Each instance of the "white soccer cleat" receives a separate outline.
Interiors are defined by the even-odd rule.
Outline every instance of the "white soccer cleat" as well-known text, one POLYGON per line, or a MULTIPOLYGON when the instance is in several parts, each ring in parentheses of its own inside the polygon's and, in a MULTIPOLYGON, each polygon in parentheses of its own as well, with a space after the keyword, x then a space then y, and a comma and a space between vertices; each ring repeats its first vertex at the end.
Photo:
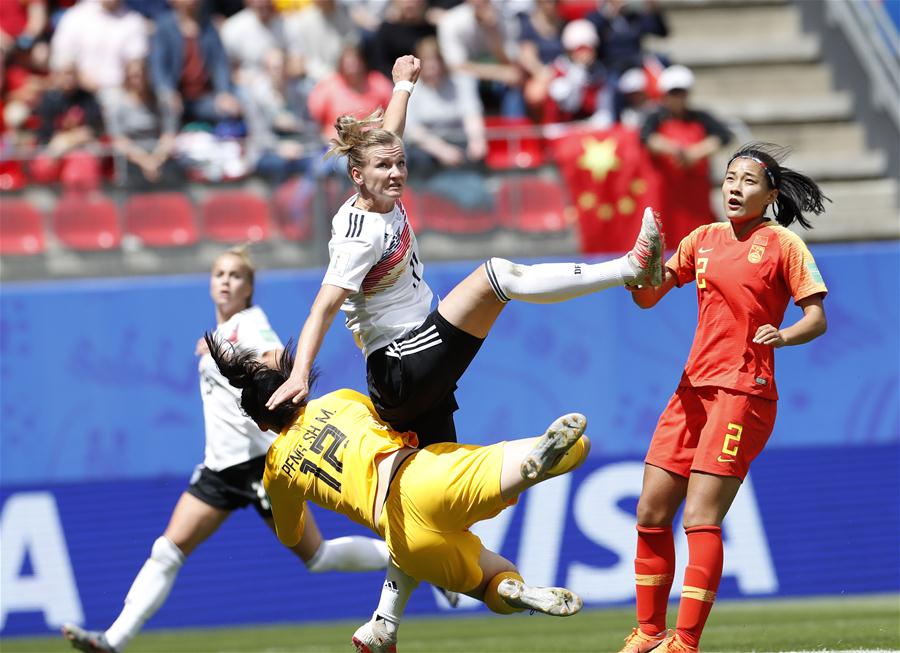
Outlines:
POLYGON ((523 479, 530 480, 536 480, 542 477, 578 440, 582 435, 586 427, 586 416, 576 413, 572 413, 556 419, 548 428, 531 451, 526 456, 520 465, 520 472, 523 479))
POLYGON ((584 603, 580 597, 566 588, 552 587, 532 587, 514 578, 506 578, 498 586, 498 593, 505 602, 512 607, 526 609, 550 615, 563 617, 574 615, 582 609, 584 603))
POLYGON ((665 246, 664 235, 662 231, 662 223, 659 213, 653 211, 652 207, 646 207, 642 217, 641 228, 634 246, 627 256, 636 274, 634 285, 657 287, 661 285, 665 277, 665 271, 663 258, 665 246))
POLYGON ((99 631, 88 631, 83 629, 75 624, 67 623, 61 629, 62 634, 71 644, 75 649, 89 653, 119 653, 107 641, 104 633, 99 631))
POLYGON ((397 653, 397 640, 396 636, 389 633, 383 621, 372 619, 358 628, 352 638, 352 642, 356 649, 357 653, 397 653))

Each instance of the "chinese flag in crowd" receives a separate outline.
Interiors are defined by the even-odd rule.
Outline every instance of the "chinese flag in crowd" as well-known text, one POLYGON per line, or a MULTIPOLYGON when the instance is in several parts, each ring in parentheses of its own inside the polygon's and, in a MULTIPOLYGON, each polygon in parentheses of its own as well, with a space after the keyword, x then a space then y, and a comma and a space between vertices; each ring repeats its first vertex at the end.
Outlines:
POLYGON ((631 249, 639 230, 642 213, 646 206, 658 207, 659 187, 658 178, 648 154, 640 143, 639 134, 636 130, 618 125, 609 129, 573 131, 551 141, 551 145, 578 217, 582 252, 624 252, 631 249))

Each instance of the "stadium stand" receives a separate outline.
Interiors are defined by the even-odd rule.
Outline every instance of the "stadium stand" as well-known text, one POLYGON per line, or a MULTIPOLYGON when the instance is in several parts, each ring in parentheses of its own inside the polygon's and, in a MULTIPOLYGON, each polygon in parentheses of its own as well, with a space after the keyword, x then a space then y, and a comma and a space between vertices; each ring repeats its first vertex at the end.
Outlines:
POLYGON ((194 215, 194 208, 188 197, 179 192, 135 194, 129 197, 125 204, 123 217, 125 234, 139 238, 143 245, 153 247, 182 247, 195 244, 199 237, 194 215))
POLYGON ((272 222, 268 201, 250 192, 240 191, 220 191, 212 193, 206 198, 201 207, 201 218, 203 233, 210 239, 216 242, 231 243, 245 241, 252 242, 266 240, 272 235, 272 222))
MULTIPOLYGON (((832 58, 825 58, 831 36, 822 21, 809 21, 807 14, 822 15, 826 5, 845 3, 813 3, 758 0, 750 2, 668 0, 665 4, 672 33, 668 39, 653 41, 651 46, 695 70, 695 101, 722 116, 730 116, 743 122, 754 139, 786 145, 795 149, 791 164, 819 181, 833 202, 806 238, 813 241, 900 237, 898 182, 896 162, 892 168, 890 149, 897 150, 896 130, 892 141, 877 138, 862 118, 863 94, 847 86, 846 75, 836 74, 844 69, 835 58, 843 62, 854 55, 846 46, 832 58)), ((712 170, 723 171, 726 153, 722 153, 712 170)), ((859 75, 866 88, 873 83, 859 75)))
POLYGON ((501 181, 498 191, 497 213, 501 223, 504 227, 530 233, 550 233, 565 230, 567 222, 566 196, 557 180, 533 174, 509 177, 501 181))
MULTIPOLYGON (((697 79, 691 95, 695 103, 728 121, 740 140, 755 139, 792 146, 792 164, 821 182, 834 203, 805 238, 813 242, 900 238, 898 169, 899 161, 897 110, 897 31, 881 3, 829 3, 825 6, 787 0, 661 0, 669 36, 644 38, 644 51, 692 68, 697 79)), ((68 195, 66 185, 36 183, 33 171, 36 160, 46 160, 46 152, 22 146, 19 137, 36 127, 24 107, 34 100, 15 84, 34 84, 34 77, 8 77, 4 97, 4 136, 0 180, 4 233, 2 279, 193 271, 206 268, 207 257, 176 254, 205 244, 249 240, 267 244, 260 257, 262 266, 322 262, 304 249, 323 251, 332 212, 349 194, 341 163, 322 172, 320 141, 301 143, 311 171, 275 186, 246 175, 241 127, 228 123, 206 132, 195 124, 185 126, 173 147, 188 169, 183 185, 129 198, 133 180, 123 178, 124 162, 103 139, 90 151, 104 161, 115 160, 115 175, 105 170, 99 195, 68 195), (27 223, 32 234, 13 238, 14 225, 23 225, 22 201, 36 207, 38 217, 52 217, 44 238, 33 214, 27 223), (117 250, 123 255, 95 269, 82 252, 117 250), (146 248, 172 251, 158 260, 146 254, 146 248), (35 267, 29 257, 47 264, 35 267)), ((468 209, 465 193, 412 182, 404 200, 428 260, 489 255, 555 255, 579 250, 578 224, 555 160, 549 156, 551 140, 570 125, 537 125, 522 116, 486 115, 487 152, 482 173, 490 201, 468 209)), ((712 162, 712 194, 727 155, 723 150, 712 162)), ((21 76, 24 64, 14 55, 10 70, 21 76)), ((304 90, 286 89, 287 97, 304 98, 304 90)))
POLYGON ((36 208, 24 200, 12 198, 5 198, 1 201, 3 205, 0 214, 0 253, 4 256, 34 255, 43 253, 46 247, 42 215, 36 208))
POLYGON ((57 202, 52 215, 55 235, 60 242, 73 250, 86 251, 98 251, 114 249, 120 245, 122 236, 117 205, 110 199, 98 193, 89 193, 71 192, 66 194, 57 202))

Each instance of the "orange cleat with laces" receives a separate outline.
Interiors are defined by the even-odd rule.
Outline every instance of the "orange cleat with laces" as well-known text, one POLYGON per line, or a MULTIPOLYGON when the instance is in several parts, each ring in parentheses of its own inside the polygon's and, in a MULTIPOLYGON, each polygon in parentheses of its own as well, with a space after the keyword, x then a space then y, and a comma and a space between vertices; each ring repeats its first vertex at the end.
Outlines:
POLYGON ((632 632, 629 636, 625 638, 625 645, 618 653, 645 653, 649 651, 658 650, 661 645, 665 640, 668 634, 668 629, 657 635, 649 635, 645 633, 639 628, 633 628, 632 632))

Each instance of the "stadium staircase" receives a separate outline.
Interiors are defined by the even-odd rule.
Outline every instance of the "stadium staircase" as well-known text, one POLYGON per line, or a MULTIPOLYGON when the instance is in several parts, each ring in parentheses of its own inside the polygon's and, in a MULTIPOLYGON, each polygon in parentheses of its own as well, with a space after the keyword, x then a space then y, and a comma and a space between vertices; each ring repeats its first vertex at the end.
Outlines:
MULTIPOLYGON (((847 16, 827 13, 847 0, 828 2, 804 0, 666 0, 661 3, 670 27, 670 37, 647 42, 648 47, 692 68, 696 77, 692 103, 723 118, 736 120, 739 140, 754 139, 789 146, 794 150, 788 164, 818 180, 834 203, 827 206, 827 214, 814 220, 815 229, 803 235, 808 241, 822 241, 900 238, 898 179, 898 123, 867 108, 872 85, 849 50, 852 46, 835 23, 848 20, 847 16)), ((720 153, 713 168, 720 177, 727 161, 727 151, 720 153)), ((721 208, 717 188, 713 205, 721 208)), ((893 84, 899 73, 894 59, 893 84)), ((893 116, 900 110, 894 98, 893 116)))

